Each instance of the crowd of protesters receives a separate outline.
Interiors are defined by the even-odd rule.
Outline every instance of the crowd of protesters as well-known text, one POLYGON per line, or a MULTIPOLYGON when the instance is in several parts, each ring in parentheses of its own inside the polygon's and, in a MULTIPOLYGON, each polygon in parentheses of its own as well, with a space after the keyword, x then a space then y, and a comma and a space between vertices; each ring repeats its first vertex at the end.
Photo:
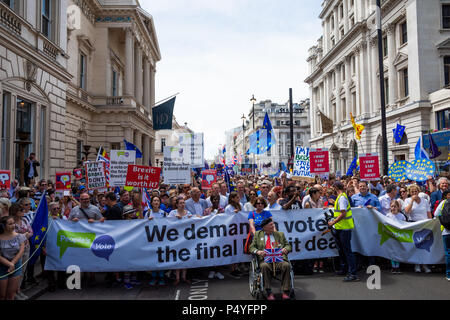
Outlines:
MULTIPOLYGON (((272 216, 271 210, 292 210, 306 208, 333 208, 337 197, 336 190, 333 186, 336 181, 342 182, 352 207, 363 207, 375 209, 387 217, 404 221, 417 221, 434 218, 441 212, 446 198, 450 200, 449 181, 445 176, 429 180, 421 186, 413 181, 397 182, 386 176, 379 181, 360 181, 358 176, 348 176, 336 177, 332 174, 325 180, 317 177, 312 181, 293 180, 288 173, 277 177, 251 175, 245 176, 236 175, 232 178, 234 190, 229 193, 229 186, 225 181, 220 179, 207 190, 201 190, 201 178, 193 176, 192 183, 183 185, 167 185, 161 182, 158 189, 150 190, 151 208, 145 212, 142 203, 142 191, 138 189, 130 190, 88 191, 82 179, 74 181, 71 194, 61 195, 56 192, 52 181, 42 179, 33 184, 34 180, 30 177, 28 186, 20 186, 13 180, 11 190, 0 190, 0 299, 28 299, 21 291, 27 286, 35 284, 34 265, 24 266, 11 274, 20 265, 28 261, 30 250, 28 240, 33 234, 31 226, 39 203, 45 193, 49 206, 49 212, 53 219, 62 219, 76 222, 84 219, 91 223, 109 220, 144 219, 152 219, 156 217, 173 217, 184 219, 221 214, 232 214, 242 211, 248 212, 249 225, 252 232, 260 230, 262 220, 272 216)), ((150 286, 178 285, 181 281, 189 283, 189 270, 155 271, 150 270, 146 273, 121 272, 106 274, 106 282, 108 287, 120 285, 130 289, 146 280, 150 286)), ((50 291, 65 287, 64 272, 45 271, 50 291)), ((238 278, 243 277, 248 270, 246 264, 234 264, 227 267, 230 273, 221 271, 231 277, 238 278)), ((444 229, 443 235, 447 267, 446 276, 450 281, 450 230, 444 229)), ((313 272, 324 273, 326 259, 313 260, 313 272)), ((217 278, 221 280, 226 278, 217 267, 207 269, 209 279, 217 278)), ((428 265, 414 265, 414 272, 433 272, 428 265)), ((393 273, 400 273, 400 264, 395 261, 389 261, 393 273)), ((361 257, 361 263, 375 264, 375 257, 361 257)), ((89 273, 88 283, 91 287, 96 285, 95 273, 89 273)), ((40 256, 41 266, 45 263, 45 247, 40 256)))

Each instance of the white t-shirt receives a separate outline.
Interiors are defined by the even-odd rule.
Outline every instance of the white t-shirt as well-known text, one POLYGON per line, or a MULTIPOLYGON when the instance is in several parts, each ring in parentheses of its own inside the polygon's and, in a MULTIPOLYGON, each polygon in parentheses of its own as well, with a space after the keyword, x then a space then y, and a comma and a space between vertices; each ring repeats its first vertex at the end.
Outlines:
POLYGON ((388 217, 392 219, 396 219, 400 221, 406 221, 406 217, 400 212, 396 214, 391 214, 393 213, 389 212, 386 215, 386 217, 388 217))
MULTIPOLYGON (((220 199, 219 206, 225 208, 228 204, 228 199, 227 197, 220 194, 220 199)), ((211 207, 212 205, 211 200, 210 202, 210 197, 206 198, 208 207, 211 207)))
POLYGON ((161 209, 157 212, 153 212, 151 209, 146 213, 145 218, 154 217, 152 218, 158 217, 156 218, 165 217, 166 214, 165 211, 161 210, 161 209))
MULTIPOLYGON (((177 210, 173 210, 169 213, 168 217, 176 217, 178 213, 178 211, 177 210)), ((188 211, 187 210, 187 214, 183 216, 182 215, 182 219, 192 218, 190 217, 194 216, 188 211)))
MULTIPOLYGON (((415 221, 419 221, 428 219, 427 212, 431 211, 430 210, 430 206, 429 203, 426 199, 422 198, 419 199, 421 200, 419 204, 418 203, 414 201, 413 203, 411 212, 409 213, 410 219, 410 220, 415 221)), ((411 204, 412 198, 407 198, 404 202, 404 208, 408 207, 411 204)))
POLYGON ((341 196, 339 200, 339 204, 338 202, 339 208, 341 210, 347 210, 347 208, 349 204, 349 203, 346 197, 345 196, 341 196))
POLYGON ((270 211, 271 210, 282 210, 282 206, 280 205, 276 202, 272 205, 268 204, 268 205, 264 210, 270 211))
POLYGON ((238 209, 234 207, 234 206, 230 204, 226 206, 225 209, 225 214, 235 214, 234 210, 238 209))
POLYGON ((253 211, 257 209, 250 203, 252 202, 248 202, 244 205, 243 210, 244 211, 253 211))
MULTIPOLYGON (((438 216, 442 210, 445 203, 445 199, 443 202, 442 200, 436 209, 434 213, 434 216, 437 217, 438 217, 438 216)), ((443 229, 442 235, 448 235, 450 234, 450 230, 449 230, 445 228, 444 227, 444 231, 443 229)))

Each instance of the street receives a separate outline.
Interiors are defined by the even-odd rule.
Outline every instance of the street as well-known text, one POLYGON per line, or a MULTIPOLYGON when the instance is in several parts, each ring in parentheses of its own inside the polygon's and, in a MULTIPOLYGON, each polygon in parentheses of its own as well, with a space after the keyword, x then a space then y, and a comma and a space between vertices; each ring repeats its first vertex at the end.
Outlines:
MULTIPOLYGON (((296 300, 435 300, 446 300, 450 299, 449 281, 446 280, 443 273, 435 271, 431 274, 415 274, 412 269, 408 268, 401 274, 392 274, 387 270, 381 270, 381 289, 368 289, 366 282, 370 275, 360 272, 361 282, 344 283, 341 276, 337 276, 330 272, 305 276, 296 274, 294 282, 295 286, 296 300)), ((246 275, 238 279, 231 278, 227 267, 220 270, 225 276, 225 280, 207 279, 208 271, 196 272, 190 285, 182 283, 178 286, 168 285, 161 287, 150 287, 147 282, 128 290, 121 286, 107 288, 104 282, 104 274, 97 274, 97 286, 93 288, 83 288, 79 290, 58 289, 54 292, 47 292, 40 296, 37 300, 176 300, 255 300, 249 293, 248 277, 246 275)), ((272 286, 277 298, 279 291, 278 282, 273 281, 272 286)))

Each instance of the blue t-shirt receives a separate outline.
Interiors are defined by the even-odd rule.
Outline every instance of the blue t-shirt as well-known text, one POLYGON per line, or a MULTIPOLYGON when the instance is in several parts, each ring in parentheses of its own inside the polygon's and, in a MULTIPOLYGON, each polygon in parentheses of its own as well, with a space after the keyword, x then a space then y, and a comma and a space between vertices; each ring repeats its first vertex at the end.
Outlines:
POLYGON ((273 216, 272 215, 269 211, 264 210, 259 214, 255 212, 257 211, 253 211, 249 212, 248 218, 249 220, 252 219, 254 220, 255 230, 257 231, 262 230, 261 224, 263 220, 264 220, 273 216))

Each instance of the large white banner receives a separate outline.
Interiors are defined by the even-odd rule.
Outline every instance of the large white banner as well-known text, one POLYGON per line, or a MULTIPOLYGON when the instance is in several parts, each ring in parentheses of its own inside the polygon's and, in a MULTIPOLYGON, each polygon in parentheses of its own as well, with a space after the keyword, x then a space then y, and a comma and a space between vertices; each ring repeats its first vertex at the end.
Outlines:
POLYGON ((190 164, 192 168, 204 168, 204 146, 203 133, 179 133, 179 142, 180 146, 183 150, 182 155, 184 164, 190 164))
MULTIPOLYGON (((199 218, 182 219, 172 218, 156 218, 152 220, 111 221, 90 223, 82 221, 76 223, 63 220, 53 220, 47 238, 47 249, 46 270, 64 270, 71 265, 79 265, 82 271, 132 271, 161 270, 217 266, 249 261, 250 256, 243 253, 243 248, 248 231, 248 211, 235 214, 223 214, 199 218)), ((355 228, 352 235, 352 250, 368 256, 379 256, 406 263, 423 264, 435 264, 444 262, 444 253, 439 220, 429 220, 422 222, 409 223, 392 220, 373 210, 352 208, 355 224, 355 228)), ((283 231, 293 250, 289 256, 291 260, 311 259, 337 256, 336 244, 330 232, 323 234, 327 227, 323 209, 306 209, 291 211, 272 211, 278 230, 283 231)))
POLYGON ((170 146, 165 146, 163 150, 164 157, 163 174, 163 180, 165 184, 171 184, 169 185, 178 184, 191 184, 191 166, 188 164, 183 164, 183 148, 170 146))

